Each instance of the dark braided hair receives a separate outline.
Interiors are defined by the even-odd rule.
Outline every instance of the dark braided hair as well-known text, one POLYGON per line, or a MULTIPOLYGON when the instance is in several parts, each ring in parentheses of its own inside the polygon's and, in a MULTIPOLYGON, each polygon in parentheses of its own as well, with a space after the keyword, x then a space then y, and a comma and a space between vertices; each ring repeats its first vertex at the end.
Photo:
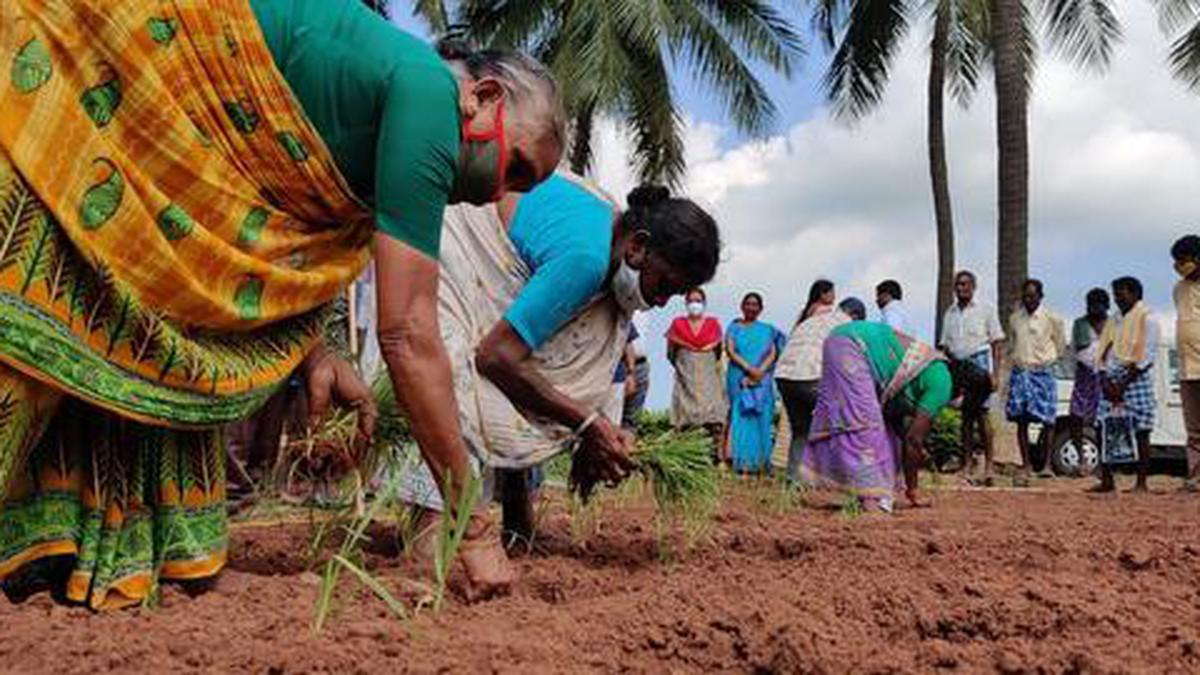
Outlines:
POLYGON ((684 277, 687 286, 701 286, 712 279, 718 265, 721 246, 719 230, 714 219, 691 200, 671 197, 668 188, 655 185, 643 185, 633 189, 627 197, 628 208, 622 213, 620 220, 621 233, 631 234, 642 230, 649 235, 646 245, 648 251, 659 256, 684 277))

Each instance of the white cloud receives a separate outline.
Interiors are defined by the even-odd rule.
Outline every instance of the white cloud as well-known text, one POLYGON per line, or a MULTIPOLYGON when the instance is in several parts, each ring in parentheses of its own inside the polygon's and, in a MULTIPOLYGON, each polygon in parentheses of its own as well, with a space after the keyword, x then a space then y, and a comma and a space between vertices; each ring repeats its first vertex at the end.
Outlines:
MULTIPOLYGON (((820 275, 834 279, 842 295, 854 293, 870 301, 874 282, 894 276, 904 284, 910 309, 931 334, 936 254, 925 142, 925 53, 922 30, 916 36, 898 62, 883 108, 852 127, 830 119, 825 109, 775 137, 728 147, 721 128, 708 123, 688 124, 686 142, 689 170, 685 191, 717 216, 726 240, 726 259, 711 290, 713 309, 726 319, 734 317, 740 294, 749 289, 766 294, 767 319, 786 329, 803 303, 808 284, 820 275)), ((1080 72, 1043 49, 1030 114, 1031 273, 1045 280, 1049 304, 1070 317, 1081 311, 1083 292, 1123 274, 1137 274, 1147 286, 1147 300, 1169 320, 1171 274, 1167 248, 1185 229, 1200 230, 1200 100, 1171 79, 1165 60, 1167 40, 1159 33, 1151 4, 1121 0, 1116 5, 1126 33, 1106 77, 1080 72)), ((947 134, 959 264, 978 271, 984 292, 993 289, 996 245, 994 104, 989 76, 969 111, 948 105, 947 134)), ((612 191, 623 194, 635 183, 624 160, 630 144, 609 124, 598 137, 597 179, 612 191)), ((669 400, 669 379, 660 371, 651 400, 660 407, 669 400)), ((654 319, 655 339, 669 317, 654 319)))

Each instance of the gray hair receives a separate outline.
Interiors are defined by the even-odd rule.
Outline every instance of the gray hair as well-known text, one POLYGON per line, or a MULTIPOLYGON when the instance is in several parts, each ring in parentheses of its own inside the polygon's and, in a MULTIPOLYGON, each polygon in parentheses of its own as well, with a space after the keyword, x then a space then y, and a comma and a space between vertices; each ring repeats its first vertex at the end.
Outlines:
POLYGON ((449 64, 457 79, 493 77, 504 87, 512 108, 520 110, 512 119, 518 125, 532 125, 531 134, 540 141, 552 141, 561 149, 566 149, 567 118, 558 85, 548 69, 537 60, 520 52, 490 49, 473 51, 461 40, 449 38, 440 40, 437 45, 438 54, 449 64))

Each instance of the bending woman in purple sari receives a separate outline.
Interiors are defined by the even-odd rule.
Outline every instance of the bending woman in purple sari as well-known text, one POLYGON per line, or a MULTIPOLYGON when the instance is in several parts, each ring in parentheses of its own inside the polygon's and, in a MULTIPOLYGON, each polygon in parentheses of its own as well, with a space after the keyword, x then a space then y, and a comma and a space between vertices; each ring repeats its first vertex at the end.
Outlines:
POLYGON ((948 403, 952 390, 950 371, 937 350, 881 323, 857 321, 836 327, 824 343, 822 373, 817 404, 801 468, 801 480, 819 487, 844 489, 857 497, 865 510, 890 512, 893 507, 893 494, 898 485, 898 467, 902 467, 906 496, 914 506, 923 505, 917 494, 917 473, 924 456, 924 444, 938 411, 948 403))

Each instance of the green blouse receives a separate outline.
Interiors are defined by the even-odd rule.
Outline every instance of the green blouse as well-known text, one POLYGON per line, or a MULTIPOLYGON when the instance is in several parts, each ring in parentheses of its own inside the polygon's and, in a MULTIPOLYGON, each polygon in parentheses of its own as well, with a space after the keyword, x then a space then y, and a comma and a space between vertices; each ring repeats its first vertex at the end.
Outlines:
POLYGON ((357 196, 374 207, 378 229, 435 258, 438 253, 443 212, 455 180, 460 137, 460 125, 457 82, 450 70, 430 46, 387 22, 357 0, 249 0, 275 62, 333 156, 338 167, 357 196))
MULTIPOLYGON (((887 324, 863 321, 855 321, 836 327, 830 335, 850 337, 863 346, 877 386, 881 388, 886 387, 899 368, 904 354, 904 348, 893 329, 887 324)), ((900 394, 907 404, 934 417, 949 402, 952 392, 952 382, 949 369, 943 361, 933 361, 903 387, 900 394)))

